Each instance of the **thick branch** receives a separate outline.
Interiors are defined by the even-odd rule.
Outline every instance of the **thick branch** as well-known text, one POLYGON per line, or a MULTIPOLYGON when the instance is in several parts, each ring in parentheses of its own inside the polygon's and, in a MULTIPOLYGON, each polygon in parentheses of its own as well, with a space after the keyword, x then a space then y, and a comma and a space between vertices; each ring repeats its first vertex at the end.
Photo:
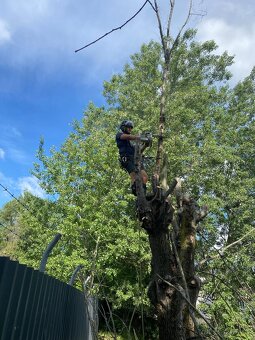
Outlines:
POLYGON ((164 195, 164 198, 166 198, 171 194, 172 194, 177 184, 178 183, 176 179, 174 179, 169 188, 164 195))

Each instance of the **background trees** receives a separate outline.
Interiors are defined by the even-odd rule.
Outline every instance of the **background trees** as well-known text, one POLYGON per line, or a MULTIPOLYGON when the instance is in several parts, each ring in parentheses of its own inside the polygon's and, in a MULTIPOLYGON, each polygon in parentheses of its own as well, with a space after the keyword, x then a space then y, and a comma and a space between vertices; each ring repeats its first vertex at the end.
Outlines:
MULTIPOLYGON (((125 66, 122 73, 114 76, 104 84, 104 93, 107 103, 106 107, 99 108, 92 104, 88 106, 80 122, 74 122, 74 129, 59 150, 52 149, 48 157, 44 151, 42 141, 38 154, 39 164, 35 165, 33 173, 37 176, 46 192, 55 196, 56 200, 51 202, 28 195, 23 198, 29 211, 11 202, 11 213, 7 215, 8 205, 1 210, 1 221, 10 228, 12 222, 10 217, 18 208, 16 222, 20 237, 18 243, 8 252, 27 264, 37 267, 46 244, 58 230, 64 235, 53 253, 46 268, 49 273, 65 281, 69 279, 73 269, 80 263, 84 265, 82 280, 90 276, 88 287, 102 299, 107 299, 115 311, 129 324, 134 310, 142 316, 151 317, 153 313, 146 298, 145 287, 149 283, 150 255, 146 234, 140 227, 135 215, 135 201, 129 190, 129 177, 119 168, 117 152, 114 139, 120 121, 125 118, 133 119, 137 133, 145 130, 157 133, 159 112, 161 72, 163 62, 161 46, 156 42, 141 46, 141 51, 132 56, 129 64, 125 66)), ((195 40, 195 31, 189 30, 184 33, 173 51, 170 63, 170 80, 168 84, 168 99, 166 104, 165 147, 169 159, 168 178, 182 177, 184 189, 202 205, 207 205, 210 213, 206 220, 200 222, 196 263, 198 272, 203 279, 199 309, 205 313, 213 325, 228 339, 247 338, 252 340, 254 309, 254 193, 254 71, 234 88, 230 88, 228 67, 234 60, 226 53, 217 56, 215 43, 211 41, 200 43, 195 40)), ((148 156, 156 156, 156 142, 148 152, 148 156)), ((201 329, 205 328, 204 333, 209 334, 209 329, 201 322, 201 329)), ((148 169, 153 165, 148 161, 148 169)))

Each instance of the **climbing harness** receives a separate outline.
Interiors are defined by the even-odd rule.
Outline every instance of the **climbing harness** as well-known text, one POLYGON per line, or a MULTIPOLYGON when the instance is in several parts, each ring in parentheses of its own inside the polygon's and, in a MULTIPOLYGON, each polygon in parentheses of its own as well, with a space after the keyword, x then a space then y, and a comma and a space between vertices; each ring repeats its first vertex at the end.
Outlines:
POLYGON ((119 161, 122 166, 122 164, 125 165, 128 161, 128 157, 127 156, 123 156, 119 158, 119 161))

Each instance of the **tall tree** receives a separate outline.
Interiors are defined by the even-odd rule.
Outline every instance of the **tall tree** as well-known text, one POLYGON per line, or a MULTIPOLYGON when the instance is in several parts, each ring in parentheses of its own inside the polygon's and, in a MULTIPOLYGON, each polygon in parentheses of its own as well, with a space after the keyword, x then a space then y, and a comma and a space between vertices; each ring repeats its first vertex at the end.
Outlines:
POLYGON ((187 18, 174 41, 170 35, 171 21, 174 13, 175 1, 171 1, 166 33, 164 34, 156 0, 154 0, 154 8, 158 21, 163 55, 162 72, 162 80, 160 88, 160 98, 159 131, 156 160, 156 164, 152 179, 153 197, 148 201, 142 189, 142 181, 140 177, 140 163, 141 157, 138 142, 136 148, 137 173, 136 177, 137 195, 139 217, 142 223, 142 227, 146 229, 149 234, 149 240, 152 256, 152 276, 148 293, 151 302, 155 307, 157 314, 160 339, 185 339, 195 336, 196 332, 195 327, 196 321, 194 311, 195 306, 201 284, 199 279, 195 276, 194 265, 194 258, 197 223, 207 214, 207 208, 199 209, 195 201, 181 192, 180 181, 175 179, 170 188, 167 185, 167 171, 165 163, 166 159, 163 146, 163 136, 165 128, 167 101, 169 91, 171 59, 171 55, 178 44, 182 29, 186 26, 191 12, 192 2, 190 2, 190 8, 187 18), (176 198, 178 210, 178 214, 174 217, 174 207, 169 197, 173 192, 176 188, 176 198), (173 228, 170 235, 168 227, 171 223, 173 228))
MULTIPOLYGON (((252 75, 243 82, 247 85, 240 84, 232 91, 223 83, 230 75, 225 66, 232 64, 232 58, 225 53, 221 56, 210 54, 216 47, 213 42, 207 42, 203 44, 187 43, 192 36, 192 31, 188 31, 179 40, 179 44, 174 52, 169 66, 172 71, 170 82, 167 105, 166 129, 171 136, 165 141, 170 161, 168 172, 173 175, 181 174, 186 183, 186 189, 196 198, 200 198, 201 202, 209 203, 211 210, 210 224, 204 224, 209 227, 205 232, 205 241, 213 246, 217 240, 219 228, 223 233, 222 219, 227 202, 226 197, 229 195, 233 197, 238 196, 235 185, 243 183, 242 189, 246 202, 254 202, 254 194, 251 189, 254 182, 254 175, 248 172, 253 169, 246 163, 243 169, 243 182, 237 178, 237 174, 233 172, 230 181, 227 174, 229 162, 243 164, 236 148, 237 137, 235 144, 231 146, 233 134, 238 135, 243 124, 243 128, 248 129, 250 134, 254 128, 254 116, 245 112, 234 116, 230 104, 234 98, 243 102, 242 98, 237 99, 236 95, 238 88, 247 88, 249 102, 243 104, 244 108, 250 112, 254 104, 254 88, 252 84, 252 75), (208 233, 212 233, 215 237, 208 237, 208 233), (230 182, 232 187, 230 192, 230 182)), ((194 250, 196 221, 205 215, 205 211, 200 211, 194 201, 187 199, 177 201, 176 209, 179 216, 171 218, 171 210, 164 200, 164 191, 154 196, 152 203, 146 204, 143 199, 139 200, 142 219, 145 211, 152 211, 152 216, 149 225, 144 225, 145 229, 149 229, 151 250, 154 256, 153 280, 150 287, 155 292, 151 296, 155 305, 163 315, 161 338, 177 338, 190 335, 183 335, 185 327, 178 327, 178 320, 172 320, 178 313, 172 307, 182 308, 180 301, 171 299, 174 294, 178 295, 177 286, 169 285, 169 279, 178 282, 181 292, 185 285, 184 280, 176 268, 185 268, 186 281, 199 284, 197 278, 193 281, 194 269, 194 250), (172 219, 174 228, 178 224, 178 238, 173 232, 172 239, 177 243, 171 247, 167 241, 167 231, 164 224, 164 216, 169 217, 168 224, 172 219), (178 251, 181 261, 177 261, 175 247, 178 251), (162 295, 157 280, 163 284, 162 295), (176 327, 180 330, 178 335, 171 327, 176 327), (182 214, 189 214, 186 219, 182 214), (194 209, 192 214, 188 208, 194 209), (164 314, 164 308, 169 312, 164 314), (163 265, 159 262, 163 259, 163 265)), ((131 109, 137 105, 142 111, 141 115, 149 109, 146 104, 151 102, 149 96, 142 100, 137 96, 140 103, 135 102, 131 96, 135 91, 143 94, 143 89, 147 86, 144 65, 137 57, 133 59, 135 67, 140 71, 142 81, 138 84, 137 73, 131 68, 126 68, 126 76, 114 77, 112 84, 106 84, 106 89, 109 89, 110 95, 106 93, 111 103, 121 103, 121 107, 131 109), (129 87, 130 79, 136 84, 135 89, 129 87), (113 84, 117 86, 118 91, 114 90, 113 84)), ((190 321, 190 315, 186 320, 186 327, 194 333, 194 327, 187 326, 190 321)), ((245 224, 239 230, 239 236, 245 231, 245 224)), ((191 288, 189 295, 195 297, 197 296, 191 288)), ((182 322, 184 316, 180 316, 179 326, 182 322)), ((250 217, 247 223, 253 223, 250 217)), ((159 92, 155 90, 154 97, 159 92)), ((189 301, 184 301, 187 307, 189 301)), ((150 91, 154 89, 152 84, 150 91)), ((248 142, 246 146, 250 149, 248 142)))
MULTIPOLYGON (((58 216, 54 219, 66 239, 65 246, 57 248, 58 256, 54 257, 57 276, 65 279, 69 276, 71 267, 83 262, 87 274, 93 272, 94 291, 111 302, 114 308, 124 308, 130 312, 143 301, 140 282, 149 283, 149 296, 156 309, 161 339, 184 339, 198 334, 201 330, 205 334, 228 331, 229 339, 252 334, 252 297, 254 289, 254 278, 252 274, 253 242, 248 242, 252 237, 254 217, 251 210, 254 203, 254 151, 252 142, 254 138, 254 72, 232 90, 227 84, 230 74, 226 68, 234 61, 227 53, 216 55, 216 44, 212 41, 201 43, 195 42, 195 31, 189 30, 178 36, 177 40, 170 39, 171 55, 166 66, 165 51, 161 44, 153 42, 142 46, 141 51, 132 56, 130 64, 125 66, 122 74, 114 75, 110 82, 105 82, 105 96, 110 107, 98 108, 90 104, 81 122, 74 122, 74 130, 63 144, 59 151, 52 149, 50 157, 45 155, 42 142, 38 155, 42 165, 36 165, 34 172, 47 192, 56 195, 58 216), (154 195, 147 199, 140 193, 138 197, 138 210, 146 233, 139 232, 135 216, 135 204, 128 190, 128 179, 123 177, 124 173, 119 169, 113 135, 115 128, 127 115, 135 121, 138 131, 150 130, 160 138, 149 152, 158 160, 150 173, 155 175, 150 188, 154 195), (201 283, 194 271, 199 271, 204 283, 200 294, 203 298, 200 307, 207 316, 201 325, 196 325, 195 315, 201 320, 203 314, 195 314, 194 309, 201 283), (203 206, 207 205, 210 213, 197 230, 197 224, 207 212, 197 205, 203 206), (166 153, 168 160, 167 171, 161 171, 166 153), (166 174, 170 181, 170 197, 165 184, 166 174), (96 246, 98 246, 96 265, 92 265, 96 246), (244 246, 236 259, 235 253, 242 242, 244 246), (150 260, 152 264, 151 280, 149 280, 150 260), (229 273, 229 283, 225 279, 224 272, 229 273), (245 309, 245 317, 239 328, 240 321, 245 309), (160 132, 157 126, 160 116, 160 132), (243 289, 238 295, 232 293, 243 289), (178 176, 182 181, 173 181, 178 176), (150 217, 143 219, 145 212, 150 217), (224 314, 218 311, 224 307, 224 314), (149 235, 149 245, 145 240, 149 235), (161 75, 167 72, 167 77, 161 75)), ((25 257, 24 237, 20 245, 23 258, 25 257)), ((26 236, 30 235, 34 226, 29 222, 26 236)))
POLYGON ((19 225, 18 220, 20 208, 17 201, 13 200, 5 204, 5 205, 0 211, 0 228, 1 226, 0 233, 1 236, 0 241, 0 251, 2 256, 14 255, 16 248, 18 239, 19 225))
MULTIPOLYGON (((187 18, 175 39, 170 36, 170 27, 176 1, 171 1, 166 33, 164 34, 158 8, 157 0, 154 0, 154 8, 158 21, 163 55, 162 64, 162 77, 159 89, 159 130, 155 170, 154 170, 152 182, 153 196, 147 199, 142 189, 142 181, 139 174, 140 170, 141 156, 139 152, 139 145, 136 146, 136 161, 137 171, 136 182, 138 197, 138 212, 143 228, 147 230, 152 254, 152 278, 149 290, 149 296, 152 303, 156 308, 158 319, 160 339, 181 339, 195 335, 195 323, 194 310, 200 287, 200 280, 195 276, 194 267, 194 255, 197 223, 207 214, 207 208, 199 209, 195 201, 182 193, 180 189, 176 190, 176 197, 178 214, 174 216, 174 207, 169 197, 177 184, 180 188, 180 181, 174 181, 170 190, 167 186, 167 171, 163 171, 165 167, 162 159, 165 158, 163 144, 163 135, 165 128, 168 95, 173 94, 174 85, 170 81, 170 71, 174 65, 172 61, 172 53, 179 48, 182 30, 188 22, 192 6, 192 1, 187 18), (170 244, 168 227, 171 223, 173 227, 170 238, 170 244)), ((201 87, 201 78, 197 80, 201 87)), ((179 76, 175 74, 175 80, 179 76)))
MULTIPOLYGON (((43 186, 49 193, 58 195, 58 203, 66 213, 62 228, 70 233, 70 238, 84 241, 88 254, 92 253, 100 236, 97 261, 95 285, 99 288, 99 282, 104 282, 104 288, 98 290, 103 296, 107 296, 114 306, 128 308, 141 302, 138 298, 140 290, 137 278, 137 262, 141 264, 144 269, 142 276, 147 279, 150 259, 145 233, 139 235, 136 226, 132 196, 128 192, 128 179, 123 179, 123 174, 118 165, 117 156, 112 133, 121 120, 128 114, 136 122, 138 131, 148 130, 154 125, 153 133, 157 134, 157 118, 159 113, 161 77, 162 52, 160 44, 152 42, 141 47, 141 52, 131 56, 131 64, 125 66, 123 73, 114 76, 110 82, 105 82, 105 95, 111 107, 107 109, 97 108, 91 104, 85 113, 82 122, 73 124, 75 129, 63 145, 60 151, 52 150, 52 156, 45 156, 42 148, 38 155, 44 167, 36 167, 35 172, 43 186), (67 228, 65 220, 70 220, 67 228)), ((170 67, 171 73, 166 104, 164 143, 169 162, 167 172, 168 178, 174 179, 177 175, 183 179, 183 191, 187 192, 202 205, 208 205, 210 214, 201 224, 197 244, 197 262, 203 261, 203 277, 209 278, 212 263, 202 259, 218 252, 212 248, 220 238, 227 215, 224 210, 227 195, 229 202, 236 196, 237 185, 242 191, 247 203, 253 205, 254 193, 250 190, 253 180, 251 162, 245 163, 240 159, 253 151, 251 145, 239 131, 242 126, 247 127, 247 132, 251 137, 254 126, 253 119, 247 126, 238 110, 233 111, 235 100, 242 102, 247 98, 243 105, 248 109, 252 102, 254 93, 251 88, 246 90, 245 82, 252 83, 251 77, 232 90, 224 82, 230 77, 226 67, 232 63, 232 58, 225 53, 221 55, 215 54, 216 46, 214 42, 197 43, 194 39, 195 31, 187 31, 179 38, 179 42, 172 54, 170 67), (229 163, 241 166, 243 182, 232 172, 230 177, 226 176, 229 163), (238 98, 235 91, 243 87, 243 95, 238 98), (236 143, 242 145, 243 154, 237 152, 236 143), (236 144, 233 140, 231 131, 235 131, 236 144), (230 130, 230 122, 234 125, 230 130)), ((180 316, 174 308, 183 307, 187 329, 183 326, 172 330, 173 325, 181 325, 182 319, 177 318, 171 322, 162 315, 162 338, 166 325, 172 334, 181 333, 182 338, 189 335, 185 332, 194 333, 190 304, 182 295, 186 294, 184 276, 189 290, 190 303, 194 304, 197 296, 199 281, 194 273, 195 222, 202 217, 194 201, 176 190, 177 196, 164 204, 163 214, 157 214, 160 219, 166 211, 169 221, 159 221, 148 231, 151 248, 155 251, 153 261, 153 275, 149 291, 159 313, 163 313, 165 300, 168 304, 170 317, 180 316), (169 241, 167 226, 170 221, 174 225, 177 235, 171 232, 172 245, 169 241), (163 306, 155 297, 156 291, 156 298, 161 297, 164 301, 163 306), (173 217, 173 205, 177 214, 173 217), (196 214, 190 213, 193 208, 196 214), (169 262, 164 261, 166 255, 169 262)), ((244 226, 236 220, 232 228, 239 232, 231 242, 250 229, 252 213, 244 226)), ((158 209, 162 201, 162 190, 152 205, 152 209, 158 209)), ((236 216, 244 218, 249 211, 248 204, 236 216)), ((219 267, 220 276, 224 275, 224 266, 222 261, 219 267)), ((154 145, 149 152, 156 155, 158 145, 154 145)), ((203 294, 211 294, 207 287, 203 294)), ((220 318, 217 313, 215 326, 220 318)), ((251 268, 249 261, 246 266, 251 268)))

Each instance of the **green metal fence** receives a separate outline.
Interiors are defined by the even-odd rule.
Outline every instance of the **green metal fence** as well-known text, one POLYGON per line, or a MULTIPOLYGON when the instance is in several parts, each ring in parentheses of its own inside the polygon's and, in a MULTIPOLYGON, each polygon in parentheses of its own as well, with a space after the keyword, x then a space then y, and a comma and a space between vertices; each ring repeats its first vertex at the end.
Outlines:
POLYGON ((75 288, 45 274, 4 257, 0 257, 0 340, 12 340, 16 339, 23 340, 35 340, 39 339, 48 340, 89 340, 92 338, 90 324, 91 316, 88 318, 88 307, 83 293, 75 288))

